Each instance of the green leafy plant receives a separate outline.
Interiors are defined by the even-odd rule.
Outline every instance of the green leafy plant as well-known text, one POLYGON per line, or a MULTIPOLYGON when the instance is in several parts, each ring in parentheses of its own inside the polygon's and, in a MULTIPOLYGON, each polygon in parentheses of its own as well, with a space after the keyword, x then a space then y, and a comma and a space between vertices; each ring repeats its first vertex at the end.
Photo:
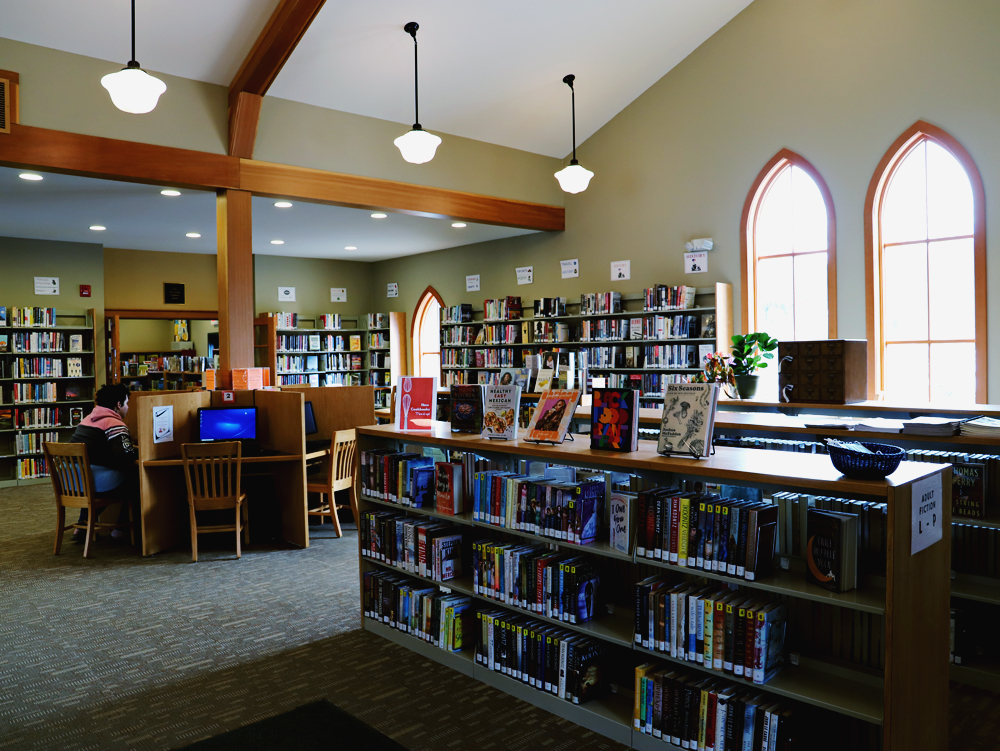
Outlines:
POLYGON ((778 341, 762 331, 745 335, 732 335, 732 350, 731 363, 733 372, 737 376, 746 376, 753 375, 757 369, 768 367, 765 361, 774 358, 773 352, 778 346, 778 341))

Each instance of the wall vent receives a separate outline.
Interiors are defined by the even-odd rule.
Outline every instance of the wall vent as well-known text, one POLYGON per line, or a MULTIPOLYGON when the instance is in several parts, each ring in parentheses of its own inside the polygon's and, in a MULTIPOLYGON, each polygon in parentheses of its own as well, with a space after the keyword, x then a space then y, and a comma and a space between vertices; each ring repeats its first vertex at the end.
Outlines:
POLYGON ((18 98, 19 78, 18 74, 8 71, 0 70, 0 133, 9 134, 11 129, 11 123, 18 123, 18 98))

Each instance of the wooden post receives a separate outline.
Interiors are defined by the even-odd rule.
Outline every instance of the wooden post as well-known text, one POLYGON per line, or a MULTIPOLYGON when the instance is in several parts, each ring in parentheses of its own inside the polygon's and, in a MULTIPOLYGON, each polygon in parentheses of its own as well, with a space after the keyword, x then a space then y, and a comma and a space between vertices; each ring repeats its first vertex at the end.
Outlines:
POLYGON ((254 367, 253 332, 254 307, 251 192, 236 190, 220 190, 217 195, 217 231, 218 253, 217 262, 220 347, 220 383, 225 388, 230 388, 232 368, 254 367))

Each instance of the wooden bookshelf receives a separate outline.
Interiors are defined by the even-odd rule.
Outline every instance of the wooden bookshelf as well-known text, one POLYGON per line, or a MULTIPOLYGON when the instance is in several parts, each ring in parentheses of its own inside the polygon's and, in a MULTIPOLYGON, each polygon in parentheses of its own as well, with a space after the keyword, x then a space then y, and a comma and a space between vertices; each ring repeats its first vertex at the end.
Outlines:
MULTIPOLYGON (((911 488, 914 482, 939 475, 943 484, 946 517, 950 508, 950 466, 905 462, 887 481, 858 481, 844 478, 830 465, 829 457, 720 447, 712 458, 701 460, 661 457, 651 442, 641 441, 639 450, 625 455, 593 451, 586 440, 554 446, 515 441, 494 443, 471 435, 452 434, 448 423, 435 423, 431 431, 400 431, 393 425, 359 428, 359 452, 378 448, 431 447, 479 455, 513 471, 523 459, 635 475, 658 484, 684 478, 762 488, 767 491, 794 490, 887 503, 887 572, 884 580, 874 576, 868 586, 845 593, 832 593, 808 584, 800 573, 780 570, 763 580, 749 581, 651 560, 613 550, 606 542, 582 546, 473 520, 471 513, 451 517, 429 508, 413 508, 362 494, 360 510, 393 510, 410 516, 446 519, 469 531, 465 540, 490 539, 509 541, 528 539, 634 567, 632 581, 642 579, 638 570, 667 569, 692 582, 715 579, 788 598, 820 602, 848 613, 869 613, 884 619, 883 670, 858 667, 813 655, 803 656, 765 684, 752 686, 755 691, 818 711, 831 712, 830 723, 842 717, 867 723, 884 748, 941 749, 947 744, 949 536, 916 555, 910 556, 911 488)), ((577 706, 491 670, 460 653, 450 653, 365 616, 365 628, 439 662, 635 749, 672 748, 670 744, 632 729, 632 687, 622 680, 608 696, 577 706)), ((615 609, 581 625, 552 621, 560 627, 606 643, 626 675, 636 665, 652 658, 691 673, 726 679, 739 685, 739 679, 634 644, 632 612, 615 609)), ((533 621, 548 622, 543 616, 474 593, 468 576, 444 583, 421 577, 359 553, 363 584, 365 570, 393 571, 473 598, 474 608, 525 614, 533 621)), ((804 729, 803 744, 809 745, 809 728, 804 729)), ((474 653, 474 645, 465 645, 464 652, 474 653)))
POLYGON ((85 417, 92 408, 97 386, 96 377, 95 348, 95 310, 55 310, 55 320, 48 325, 14 326, 13 306, 8 306, 0 330, 0 337, 6 338, 7 348, 0 352, 0 415, 4 418, 0 423, 0 487, 15 486, 48 482, 48 472, 44 465, 41 443, 48 440, 68 441, 76 425, 71 420, 71 410, 78 408, 85 417), (17 398, 18 388, 51 384, 55 386, 55 399, 47 401, 31 401, 17 398), (25 375, 18 366, 20 361, 30 368, 44 359, 49 359, 61 374, 52 376, 25 375), (21 339, 23 335, 34 333, 62 336, 62 345, 47 349, 45 345, 21 339), (58 411, 58 419, 27 427, 24 422, 28 414, 39 414, 50 408, 58 411), (83 375, 68 375, 68 358, 80 358, 83 375), (77 352, 71 349, 71 336, 82 336, 82 346, 77 352))

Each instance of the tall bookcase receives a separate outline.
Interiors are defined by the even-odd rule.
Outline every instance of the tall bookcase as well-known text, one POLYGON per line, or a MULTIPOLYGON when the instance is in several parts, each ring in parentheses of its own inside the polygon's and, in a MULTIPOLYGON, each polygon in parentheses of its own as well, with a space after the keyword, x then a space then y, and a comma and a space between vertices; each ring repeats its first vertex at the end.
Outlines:
POLYGON ((368 374, 368 383, 375 388, 375 408, 390 408, 392 386, 396 383, 400 375, 405 375, 407 357, 406 314, 402 312, 390 312, 388 313, 368 313, 367 318, 367 341, 369 357, 368 374))
MULTIPOLYGON (((566 315, 537 316, 529 315, 507 321, 483 320, 483 310, 473 310, 473 321, 454 321, 446 319, 450 309, 442 310, 442 385, 448 386, 454 383, 477 383, 481 373, 497 373, 504 367, 523 367, 525 352, 535 353, 554 348, 587 353, 588 370, 591 375, 614 379, 624 379, 633 374, 642 375, 643 404, 662 401, 663 382, 669 377, 690 378, 701 370, 699 357, 682 365, 661 363, 628 367, 626 362, 615 362, 625 348, 640 348, 642 358, 655 347, 669 356, 671 348, 691 346, 697 354, 699 345, 708 345, 712 351, 729 352, 733 329, 731 284, 717 282, 713 287, 697 288, 693 308, 682 307, 647 309, 644 293, 621 294, 621 311, 604 313, 581 312, 581 302, 566 300, 566 315), (715 330, 708 336, 670 336, 658 339, 648 333, 650 320, 657 316, 667 319, 668 324, 680 316, 691 316, 700 322, 705 315, 714 316, 715 330), (632 319, 642 319, 647 332, 636 337, 631 336, 627 322, 632 319), (615 322, 619 323, 617 333, 609 330, 615 322), (563 337, 559 336, 559 327, 565 327, 563 337), (485 363, 477 366, 477 356, 485 363), (485 341, 476 344, 477 336, 485 341)), ((531 311, 530 305, 523 300, 524 311, 531 311)))
POLYGON ((853 481, 840 476, 826 457, 800 454, 784 455, 721 446, 713 457, 703 461, 658 456, 653 442, 641 441, 639 450, 625 455, 592 451, 585 440, 553 447, 515 441, 500 443, 450 433, 450 425, 438 422, 429 432, 401 431, 394 425, 359 428, 359 452, 384 449, 414 451, 427 447, 490 459, 493 467, 518 472, 526 460, 636 476, 660 486, 682 478, 778 491, 787 490, 886 503, 886 577, 872 577, 861 589, 839 594, 809 584, 801 573, 778 570, 771 576, 753 582, 648 559, 612 549, 606 541, 582 546, 473 520, 471 512, 450 517, 430 507, 415 508, 360 494, 362 521, 368 512, 389 512, 431 521, 448 521, 463 530, 466 561, 473 540, 518 544, 533 540, 611 566, 626 566, 624 591, 608 599, 625 604, 580 625, 553 620, 473 592, 471 575, 443 582, 411 573, 359 552, 363 593, 366 572, 393 572, 420 585, 471 596, 474 610, 503 611, 601 641, 610 656, 604 672, 621 676, 607 696, 577 706, 511 677, 488 669, 474 660, 474 643, 457 652, 448 652, 364 614, 363 627, 411 650, 635 749, 674 749, 678 747, 632 729, 633 684, 629 679, 637 665, 653 660, 686 673, 748 688, 809 718, 801 727, 802 748, 828 748, 823 742, 849 720, 860 726, 868 748, 936 751, 947 746, 948 698, 947 627, 950 542, 948 536, 911 556, 914 485, 927 479, 942 483, 945 523, 950 515, 950 467, 905 462, 889 481, 853 481), (881 669, 861 668, 850 662, 802 655, 763 685, 750 685, 731 675, 636 646, 634 639, 634 584, 651 573, 670 571, 678 583, 737 583, 742 591, 827 608, 834 618, 794 624, 839 639, 841 632, 871 615, 883 631, 869 630, 865 649, 877 649, 881 669))
POLYGON ((95 368, 95 310, 78 311, 56 310, 55 317, 37 316, 38 324, 15 326, 14 308, 7 307, 4 321, 0 328, 0 340, 6 339, 6 348, 0 352, 0 487, 45 482, 48 475, 42 448, 43 442, 68 440, 78 421, 92 410, 96 387, 95 368), (81 366, 79 375, 70 373, 70 362, 81 366), (73 337, 80 336, 80 349, 72 349, 73 337))

